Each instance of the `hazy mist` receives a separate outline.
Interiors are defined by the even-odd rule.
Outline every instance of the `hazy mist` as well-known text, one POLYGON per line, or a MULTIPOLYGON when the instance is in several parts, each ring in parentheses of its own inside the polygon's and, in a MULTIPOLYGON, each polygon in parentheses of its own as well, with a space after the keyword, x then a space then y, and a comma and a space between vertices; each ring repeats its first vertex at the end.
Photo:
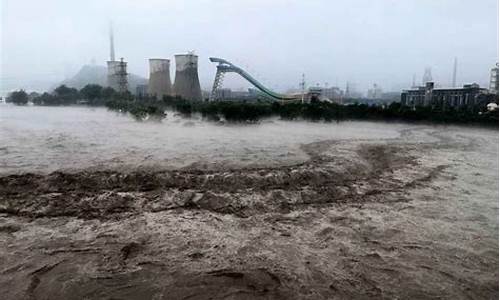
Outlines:
MULTIPOLYGON (((463 1, 457 0, 345 0, 341 1, 265 0, 173 0, 167 1, 97 0, 77 1, 55 0, 40 1, 16 0, 1 0, 1 93, 18 88, 45 90, 77 72, 82 65, 90 63, 94 59, 97 64, 104 65, 109 58, 108 24, 112 19, 115 29, 115 41, 117 57, 124 57, 129 64, 129 72, 148 77, 148 58, 161 57, 173 59, 173 55, 194 49, 199 56, 199 71, 202 88, 210 89, 216 67, 207 59, 212 56, 225 58, 242 67, 271 88, 281 90, 298 87, 303 72, 309 85, 338 85, 344 89, 346 81, 354 82, 358 90, 364 92, 375 82, 387 91, 408 88, 415 73, 420 83, 425 66, 431 66, 434 80, 443 87, 451 83, 454 56, 458 58, 458 84, 476 82, 484 85, 488 82, 490 69, 498 60, 498 0, 463 1)), ((247 88, 249 84, 233 75, 229 77, 224 86, 234 88, 247 88)), ((175 65, 172 61, 171 69, 173 77, 175 65)))

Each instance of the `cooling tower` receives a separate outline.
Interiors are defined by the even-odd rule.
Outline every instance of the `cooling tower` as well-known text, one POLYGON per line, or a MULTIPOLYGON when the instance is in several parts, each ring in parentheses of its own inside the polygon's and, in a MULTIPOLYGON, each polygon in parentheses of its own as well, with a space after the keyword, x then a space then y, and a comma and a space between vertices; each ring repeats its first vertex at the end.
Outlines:
POLYGON ((148 88, 148 94, 161 100, 164 96, 172 94, 172 89, 170 77, 170 60, 166 59, 149 59, 150 70, 150 74, 148 88))
POLYGON ((198 74, 198 56, 191 54, 186 54, 184 55, 175 55, 176 67, 176 71, 174 87, 174 94, 188 100, 201 101, 202 99, 201 89, 198 74))

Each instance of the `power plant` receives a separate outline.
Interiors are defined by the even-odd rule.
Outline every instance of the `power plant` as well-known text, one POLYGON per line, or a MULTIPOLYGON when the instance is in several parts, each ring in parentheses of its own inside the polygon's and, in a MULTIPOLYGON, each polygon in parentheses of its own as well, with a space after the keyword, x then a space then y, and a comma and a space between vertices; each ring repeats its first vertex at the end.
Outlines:
POLYGON ((179 96, 183 98, 188 100, 201 101, 202 97, 201 89, 198 74, 198 56, 191 53, 187 53, 189 54, 175 55, 176 69, 175 79, 174 86, 174 95, 179 96))
MULTIPOLYGON (((231 91, 223 88, 224 75, 228 73, 237 73, 255 87, 243 95, 239 93, 238 98, 264 99, 283 102, 309 102, 314 100, 341 103, 343 98, 356 97, 362 97, 352 93, 349 81, 344 92, 337 88, 328 88, 326 84, 324 89, 319 87, 311 87, 306 91, 304 77, 301 86, 301 92, 292 91, 287 94, 278 93, 266 87, 243 69, 222 58, 211 57, 210 61, 217 64, 217 69, 211 92, 205 96, 210 101, 229 99, 235 96, 231 91)), ((141 84, 136 87, 136 94, 141 97, 161 99, 166 96, 177 96, 183 99, 193 101, 202 101, 203 97, 198 74, 198 56, 191 52, 175 55, 176 70, 175 79, 173 86, 170 76, 170 59, 162 58, 149 58, 149 85, 141 84)), ((435 88, 432 79, 432 71, 430 67, 426 68, 422 79, 423 87, 416 86, 416 77, 413 75, 412 89, 402 92, 402 102, 412 105, 428 105, 435 102, 440 97, 441 104, 445 102, 452 106, 467 105, 473 105, 478 104, 486 93, 475 84, 466 85, 462 88, 457 88, 457 58, 454 62, 451 89, 447 90, 435 88), (461 99, 458 103, 444 101, 452 94, 461 99), (427 91, 426 97, 421 98, 421 91, 427 91), (472 100, 468 98, 476 97, 472 100)), ((128 92, 128 82, 127 63, 121 58, 118 62, 115 58, 115 49, 112 23, 110 25, 110 59, 107 63, 108 74, 107 79, 109 86, 121 93, 128 92)), ((498 64, 491 70, 490 93, 498 95, 498 64)), ((368 91, 368 99, 382 99, 382 90, 375 84, 374 88, 368 91)))
MULTIPOLYGON (((149 95, 158 99, 162 99, 164 96, 168 96, 172 95, 172 86, 170 76, 170 59, 149 59, 150 77, 149 76, 148 93, 149 95)), ((198 84, 198 90, 199 88, 199 82, 198 84)))
POLYGON ((107 78, 108 86, 121 93, 124 93, 128 91, 127 67, 127 63, 121 57, 120 61, 116 61, 115 58, 114 40, 113 29, 112 24, 110 24, 110 61, 107 62, 107 66, 108 72, 107 78))

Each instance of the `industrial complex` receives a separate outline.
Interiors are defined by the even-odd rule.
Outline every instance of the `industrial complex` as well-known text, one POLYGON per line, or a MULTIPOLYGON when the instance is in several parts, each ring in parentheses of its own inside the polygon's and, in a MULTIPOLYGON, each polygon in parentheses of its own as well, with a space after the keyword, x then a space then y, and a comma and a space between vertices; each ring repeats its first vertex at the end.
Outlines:
POLYGON ((472 106, 484 103, 485 105, 489 103, 489 93, 488 89, 482 88, 476 84, 469 84, 459 88, 434 88, 434 82, 427 82, 425 86, 403 91, 401 98, 402 104, 413 107, 420 106, 429 106, 439 108, 455 107, 468 106, 472 106))
POLYGON ((478 84, 467 84, 460 87, 456 87, 456 78, 457 62, 455 58, 452 85, 454 86, 447 88, 436 88, 432 78, 430 68, 426 68, 423 80, 424 86, 413 86, 412 89, 404 90, 401 95, 401 103, 405 105, 413 107, 420 106, 428 106, 436 108, 447 108, 470 107, 478 105, 487 105, 492 102, 498 103, 498 89, 499 75, 498 62, 495 67, 491 69, 490 78, 490 85, 489 89, 485 88, 481 88, 478 84))
MULTIPOLYGON (((242 68, 222 58, 211 57, 210 61, 217 64, 215 78, 210 92, 202 92, 198 72, 198 56, 191 52, 175 55, 175 77, 173 85, 170 76, 170 59, 164 58, 149 58, 149 80, 147 85, 140 84, 136 87, 135 94, 139 97, 148 97, 161 99, 165 96, 178 96, 184 99, 194 101, 200 101, 204 100, 213 101, 265 99, 273 101, 286 102, 309 102, 313 100, 332 102, 343 104, 348 98, 357 98, 351 90, 348 82, 344 93, 339 87, 328 87, 326 83, 324 88, 317 86, 310 87, 306 89, 304 75, 302 81, 300 90, 285 94, 278 93, 266 87, 242 68), (239 75, 253 86, 248 92, 235 92, 223 87, 224 76, 228 73, 234 73, 239 75)), ((489 89, 480 87, 477 83, 467 84, 460 87, 456 87, 457 65, 457 60, 455 57, 453 72, 452 86, 448 88, 436 87, 432 77, 432 72, 430 67, 425 68, 421 86, 416 86, 414 77, 411 89, 405 90, 401 93, 401 103, 408 106, 455 107, 481 105, 493 102, 498 103, 499 72, 498 64, 491 70, 490 83, 489 89)), ((115 60, 115 53, 113 29, 110 25, 110 59, 107 63, 108 73, 108 86, 119 92, 125 92, 129 89, 127 77, 127 63, 123 59, 115 60)), ((375 103, 387 97, 378 85, 374 84, 368 91, 365 103, 375 103)))
MULTIPOLYGON (((324 89, 316 87, 305 90, 305 83, 302 84, 302 91, 289 94, 280 94, 269 89, 241 68, 224 59, 218 58, 210 58, 210 61, 218 64, 212 90, 207 97, 203 97, 198 74, 198 56, 191 52, 175 55, 175 77, 173 86, 170 77, 170 60, 165 58, 149 58, 149 78, 148 85, 138 85, 134 93, 140 97, 151 97, 159 99, 165 96, 176 96, 193 101, 200 101, 206 98, 210 101, 227 100, 233 97, 241 99, 254 99, 263 98, 278 101, 297 101, 308 102, 315 98, 325 101, 341 102, 341 91, 337 87, 324 89), (225 73, 237 73, 255 87, 247 92, 232 92, 231 90, 222 88, 225 73)), ((118 62, 115 58, 114 36, 112 26, 110 26, 110 59, 107 63, 108 69, 108 86, 119 92, 125 92, 129 89, 127 78, 127 63, 121 58, 118 62)))
MULTIPOLYGON (((153 58, 149 59, 149 69, 150 69, 148 86, 138 85, 135 93, 139 96, 148 96, 160 99, 164 96, 179 96, 187 100, 198 101, 202 101, 202 93, 198 73, 198 57, 193 53, 175 55, 176 70, 174 83, 172 87, 170 76, 170 60, 163 58, 153 58)), ((122 59, 116 62, 115 55, 113 29, 110 25, 110 59, 107 63, 108 71, 108 86, 119 92, 124 92, 128 91, 127 72, 127 63, 122 59)))

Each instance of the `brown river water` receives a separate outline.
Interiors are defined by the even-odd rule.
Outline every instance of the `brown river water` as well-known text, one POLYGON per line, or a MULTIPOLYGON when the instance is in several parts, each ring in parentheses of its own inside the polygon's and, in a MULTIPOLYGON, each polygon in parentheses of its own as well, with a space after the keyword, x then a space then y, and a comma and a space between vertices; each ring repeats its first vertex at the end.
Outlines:
POLYGON ((101 108, 90 109, 85 107, 20 107, 5 105, 0 107, 0 173, 35 172, 49 172, 62 169, 80 169, 92 167, 100 167, 113 168, 126 166, 130 168, 150 166, 159 167, 179 167, 201 162, 210 164, 225 163, 241 165, 259 164, 265 166, 303 161, 308 158, 300 148, 300 144, 323 140, 384 139, 397 137, 404 125, 390 125, 381 123, 351 122, 330 124, 268 120, 259 125, 221 125, 216 123, 204 122, 199 119, 183 119, 170 112, 162 122, 137 122, 133 118, 101 108))
POLYGON ((162 122, 138 122, 128 116, 98 108, 74 107, 19 107, 0 104, 0 289, 4 299, 440 299, 498 299, 498 131, 490 129, 374 122, 317 123, 269 119, 256 124, 225 124, 206 122, 196 117, 187 119, 170 112, 162 122))

